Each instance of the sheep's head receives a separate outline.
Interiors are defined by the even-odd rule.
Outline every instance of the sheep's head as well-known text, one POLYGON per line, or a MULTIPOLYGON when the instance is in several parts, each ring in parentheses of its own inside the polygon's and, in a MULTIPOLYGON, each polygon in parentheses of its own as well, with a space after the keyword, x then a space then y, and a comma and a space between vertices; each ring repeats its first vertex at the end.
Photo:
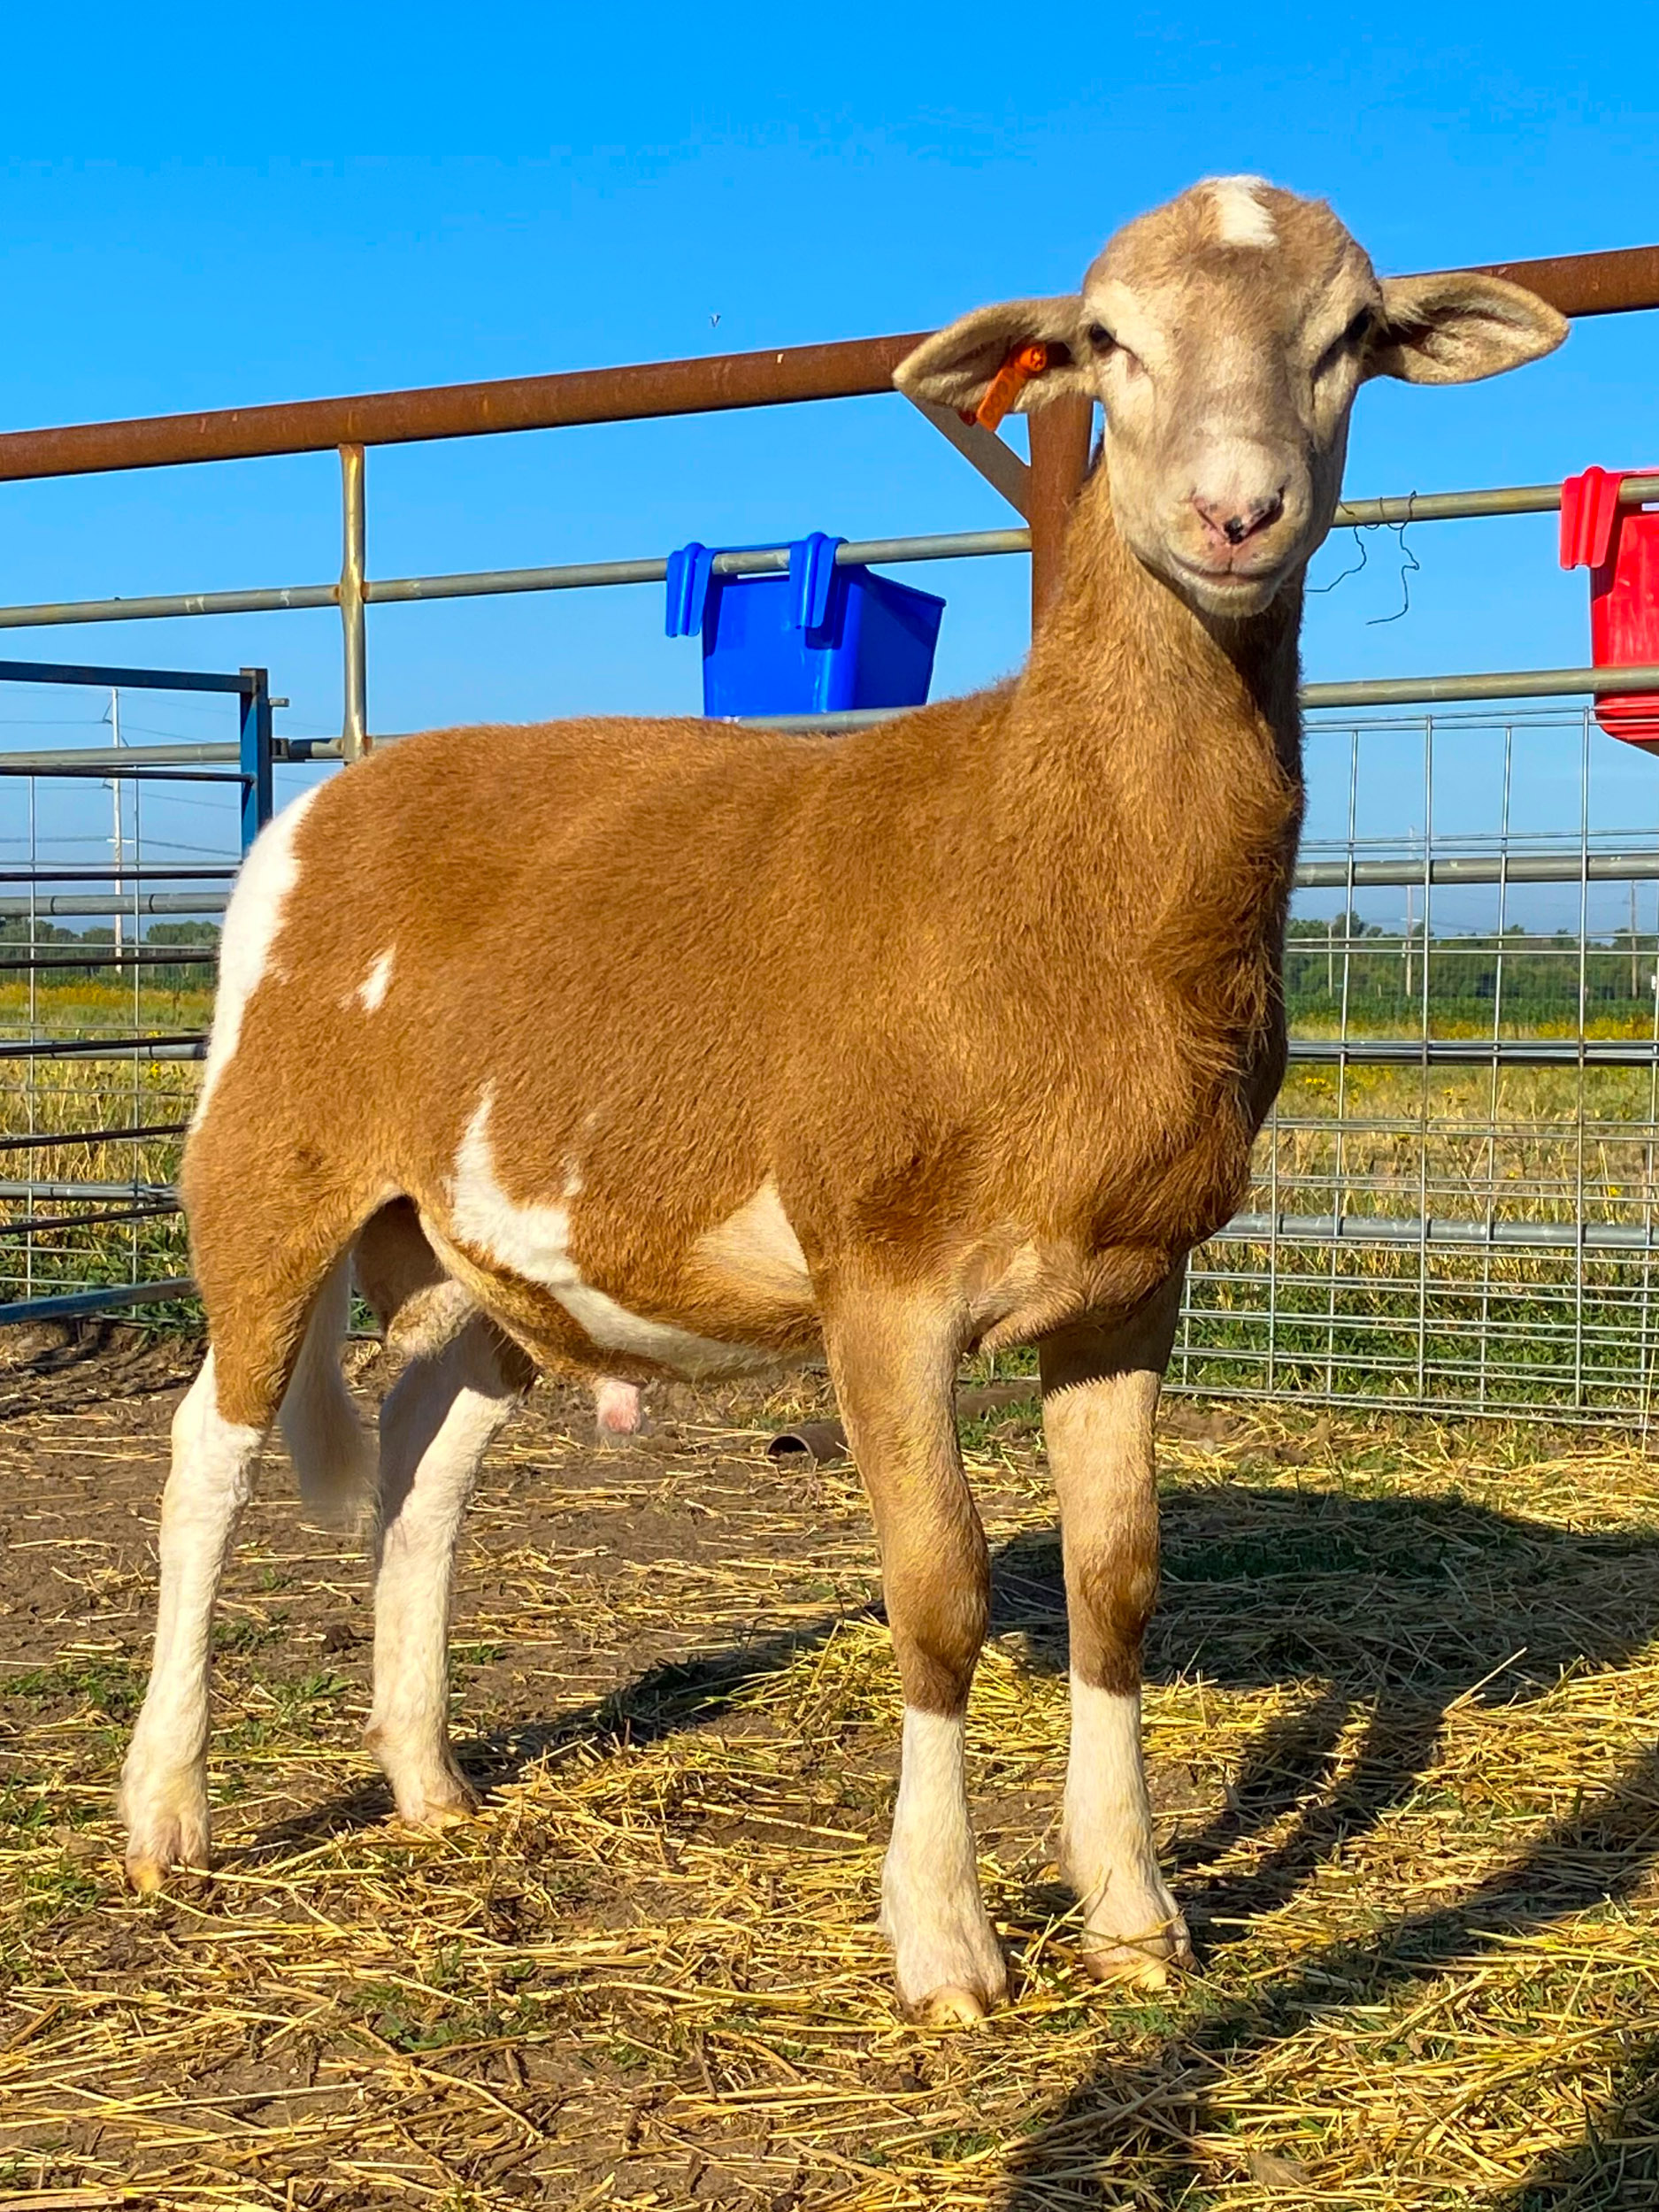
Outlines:
POLYGON ((1350 410, 1360 383, 1379 374, 1426 384, 1471 381, 1517 366, 1552 350, 1566 336, 1566 320, 1525 288, 1472 272, 1378 280, 1368 257, 1326 206, 1248 177, 1207 180, 1127 225, 1104 247, 1078 295, 983 308, 930 338, 902 364, 894 380, 910 397, 973 412, 1001 371, 1029 346, 1045 365, 1019 387, 1012 405, 1030 411, 1063 395, 1101 400, 1111 501, 1118 529, 1140 557, 1203 613, 1243 617, 1261 611, 1305 564, 1330 528, 1340 486, 1350 410))

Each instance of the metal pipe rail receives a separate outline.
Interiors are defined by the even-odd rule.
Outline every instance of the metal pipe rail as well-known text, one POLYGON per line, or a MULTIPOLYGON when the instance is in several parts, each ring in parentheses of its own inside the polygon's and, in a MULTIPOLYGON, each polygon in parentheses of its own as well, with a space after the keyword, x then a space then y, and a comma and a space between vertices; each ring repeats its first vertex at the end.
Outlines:
POLYGON ((197 1032, 158 1037, 39 1039, 0 1041, 0 1062, 12 1061, 71 1059, 88 1062, 143 1063, 167 1060, 199 1060, 206 1057, 207 1033, 197 1032))
POLYGON ((1233 1217, 1211 1240, 1363 1246, 1448 1246, 1462 1248, 1517 1250, 1540 1249, 1653 1253, 1659 1257, 1659 1224, 1482 1220, 1360 1214, 1321 1215, 1241 1213, 1233 1217))
MULTIPOLYGON (((894 368, 931 333, 921 331, 795 348, 199 413, 0 434, 0 482, 633 420, 888 393, 894 368)), ((1482 265, 1482 271, 1525 286, 1571 318, 1659 308, 1659 245, 1592 254, 1482 265)))
POLYGON ((42 1132, 0 1137, 0 1153, 60 1148, 116 1142, 130 1142, 186 1133, 189 1125, 185 1120, 128 1126, 115 1125, 90 1130, 42 1132))
MULTIPOLYGON (((186 415, 0 434, 0 482, 332 449, 341 456, 343 548, 340 581, 271 589, 60 603, 0 610, 0 627, 337 606, 342 623, 344 710, 339 757, 357 758, 368 741, 365 611, 369 603, 657 580, 657 563, 584 564, 585 569, 494 572, 478 575, 391 580, 378 588, 366 575, 364 461, 367 446, 641 419, 891 392, 893 369, 928 333, 911 333, 801 348, 186 415)), ((1082 400, 1059 402, 1033 419, 1028 508, 1035 530, 988 534, 1001 543, 956 550, 1032 551, 1033 611, 1040 608, 1054 578, 1065 516, 1087 467, 1092 408, 1082 400)), ((1571 318, 1659 308, 1659 245, 1595 254, 1486 265, 1487 271, 1526 286, 1571 318)), ((1551 503, 1552 487, 1520 487, 1486 495, 1435 495, 1354 503, 1338 518, 1344 524, 1448 518, 1456 513, 1534 512, 1551 503)), ((904 554, 894 540, 877 558, 947 557, 942 552, 904 554)))
MULTIPOLYGON (((1358 861, 1305 859, 1297 864, 1294 880, 1296 889, 1359 889, 1422 885, 1524 885, 1659 880, 1658 848, 1646 850, 1447 854, 1358 861)), ((135 901, 115 895, 49 895, 42 899, 0 898, 0 921, 35 917, 44 920, 134 915, 135 901)), ((202 918, 225 912, 229 895, 140 892, 135 910, 144 917, 173 915, 202 918)), ((55 946, 36 960, 0 958, 0 966, 51 965, 108 967, 119 963, 96 945, 86 949, 55 946)), ((212 948, 180 943, 144 951, 158 964, 204 964, 214 956, 212 948)), ((140 956, 129 951, 127 963, 140 956)))
MULTIPOLYGON (((0 607, 0 627, 22 627, 326 609, 342 606, 342 583, 325 583, 0 607)), ((666 556, 378 580, 361 576, 357 592, 364 605, 423 603, 460 598, 662 583, 667 575, 666 556)), ((1559 510, 1562 488, 1558 484, 1504 487, 1442 493, 1392 495, 1339 503, 1333 529, 1525 515, 1559 510)), ((846 541, 835 552, 837 565, 876 565, 1029 553, 1032 531, 1023 527, 846 541)), ((787 547, 725 550, 714 559, 713 572, 735 576, 779 573, 787 569, 787 547)), ((1620 504, 1633 508, 1659 500, 1659 483, 1632 480, 1620 488, 1620 504)))
MULTIPOLYGON (((1587 1223, 1517 1220, 1481 1220, 1345 1213, 1340 1216, 1245 1212, 1234 1216, 1215 1233, 1214 1240, 1406 1245, 1423 1243, 1512 1249, 1531 1248, 1653 1251, 1659 1257, 1659 1223, 1587 1223)), ((127 1201, 159 1210, 175 1210, 179 1202, 177 1186, 119 1182, 57 1183, 0 1182, 0 1202, 34 1197, 92 1202, 127 1201)))
MULTIPOLYGON (((1606 1067, 1659 1070, 1659 1038, 1439 1037, 1432 1034, 1401 1038, 1360 1034, 1344 1040, 1313 1037, 1292 1038, 1287 1048, 1290 1063, 1336 1065, 1420 1066, 1425 1064, 1491 1067, 1606 1067)), ((1297 949, 1321 950, 1320 940, 1303 940, 1297 949)))
MULTIPOLYGON (((1299 702, 1306 711, 1465 702, 1526 701, 1585 695, 1609 697, 1659 691, 1659 664, 1614 667, 1585 666, 1309 683, 1302 687, 1299 702)), ((812 714, 736 717, 738 726, 807 733, 836 734, 872 726, 916 709, 881 708, 812 714)), ((275 758, 320 761, 342 757, 342 747, 330 741, 314 741, 297 748, 277 748, 275 758)), ((0 772, 58 773, 51 755, 12 756, 12 759, 31 759, 36 766, 0 772)), ((72 753, 58 757, 79 764, 84 757, 72 753)), ((85 772, 109 777, 107 765, 85 772)), ((227 759, 235 757, 235 748, 219 749, 227 759)), ((378 741, 395 742, 397 733, 386 733, 378 741)))
MULTIPOLYGON (((1345 1041, 1294 1037, 1287 1047, 1290 1062, 1323 1064, 1417 1065, 1425 1062, 1485 1066, 1659 1068, 1659 1039, 1462 1038, 1358 1036, 1345 1041)), ((121 1063, 204 1059, 208 1047, 206 1032, 151 1038, 35 1040, 0 1043, 0 1060, 66 1059, 121 1063)), ((1322 940, 1304 940, 1299 949, 1321 952, 1322 940)))
POLYGON ((228 893, 207 892, 198 895, 137 890, 128 897, 112 894, 50 894, 39 898, 0 897, 0 920, 35 918, 48 920, 67 918, 97 918, 119 915, 129 918, 174 917, 195 918, 223 913, 228 903, 228 893))
POLYGON ((12 1326, 89 1317, 120 1308, 174 1302, 196 1295, 196 1284, 190 1277, 176 1277, 143 1284, 103 1288, 16 1302, 4 1308, 4 1325, 12 1326))

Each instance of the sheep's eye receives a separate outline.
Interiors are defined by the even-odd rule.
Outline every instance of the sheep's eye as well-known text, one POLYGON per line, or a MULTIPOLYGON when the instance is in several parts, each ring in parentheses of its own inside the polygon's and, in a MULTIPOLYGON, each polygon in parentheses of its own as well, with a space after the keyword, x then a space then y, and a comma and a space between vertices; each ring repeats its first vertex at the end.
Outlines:
POLYGON ((1321 379, 1348 354, 1357 349, 1370 334, 1373 320, 1372 309, 1368 305, 1358 311, 1341 333, 1324 351, 1315 367, 1314 375, 1316 380, 1321 379))
POLYGON ((1086 334, 1090 344, 1097 353, 1104 354, 1112 350, 1117 342, 1112 334, 1105 326, 1098 323, 1089 325, 1086 334))
POLYGON ((1342 334, 1341 344, 1346 347, 1357 347, 1370 334, 1373 320, 1372 309, 1368 305, 1359 310, 1342 334))

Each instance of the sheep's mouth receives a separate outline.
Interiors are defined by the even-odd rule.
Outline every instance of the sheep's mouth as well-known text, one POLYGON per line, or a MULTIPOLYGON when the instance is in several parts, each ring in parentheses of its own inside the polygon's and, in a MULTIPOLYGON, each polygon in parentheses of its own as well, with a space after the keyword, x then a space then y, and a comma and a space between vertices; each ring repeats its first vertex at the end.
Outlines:
POLYGON ((1170 557, 1172 581, 1211 611, 1256 612, 1274 598, 1287 572, 1287 564, 1281 559, 1250 569, 1233 566, 1215 567, 1172 551, 1170 557))

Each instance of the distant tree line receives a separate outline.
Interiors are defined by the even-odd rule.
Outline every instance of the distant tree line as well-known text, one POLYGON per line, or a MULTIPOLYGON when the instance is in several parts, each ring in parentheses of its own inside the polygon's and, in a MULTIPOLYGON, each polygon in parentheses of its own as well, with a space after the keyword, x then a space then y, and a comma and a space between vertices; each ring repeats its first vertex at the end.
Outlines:
MULTIPOLYGON (((1351 1023, 1378 1033, 1409 1029, 1421 1017, 1426 956, 1429 1003, 1440 1020, 1489 1025, 1496 1004, 1504 1025, 1522 1030, 1575 1024, 1579 1005, 1580 952, 1576 932, 1539 933, 1517 924, 1499 935, 1425 936, 1422 927, 1390 932, 1350 913, 1325 920, 1296 918, 1289 923, 1286 964, 1286 1001, 1292 1022, 1329 1023, 1340 1016, 1345 1000, 1351 1023)), ((147 922, 138 941, 127 934, 118 965, 112 925, 76 932, 50 922, 19 918, 0 920, 0 980, 20 981, 34 969, 43 984, 130 982, 136 964, 144 987, 176 991, 211 987, 219 938, 219 925, 195 920, 147 922), (196 951, 195 959, 166 957, 173 949, 196 951)), ((1654 1019, 1659 938, 1622 929, 1591 943, 1582 956, 1584 1001, 1590 1019, 1645 1024, 1654 1019)))
POLYGON ((113 955, 117 941, 113 925, 92 927, 79 933, 48 921, 22 917, 0 920, 0 976, 8 981, 24 980, 32 970, 43 984, 131 982, 134 965, 144 987, 175 991, 211 987, 220 932, 217 925, 201 921, 146 923, 141 938, 134 939, 130 925, 121 941, 121 963, 98 954, 113 955), (201 949, 195 959, 168 958, 171 949, 201 949))
POLYGON ((1388 932, 1350 913, 1325 920, 1298 918, 1289 923, 1286 972, 1287 1005, 1293 1020, 1335 1018, 1346 1002, 1350 1020, 1380 1033, 1419 1018, 1426 982, 1430 1007, 1438 1018, 1489 1025, 1496 1005, 1502 1024, 1522 1029, 1576 1024, 1580 1001, 1580 967, 1586 1018, 1649 1023, 1653 1020, 1659 941, 1653 933, 1619 930, 1581 949, 1575 930, 1540 933, 1516 924, 1500 934, 1425 937, 1422 928, 1388 932))

